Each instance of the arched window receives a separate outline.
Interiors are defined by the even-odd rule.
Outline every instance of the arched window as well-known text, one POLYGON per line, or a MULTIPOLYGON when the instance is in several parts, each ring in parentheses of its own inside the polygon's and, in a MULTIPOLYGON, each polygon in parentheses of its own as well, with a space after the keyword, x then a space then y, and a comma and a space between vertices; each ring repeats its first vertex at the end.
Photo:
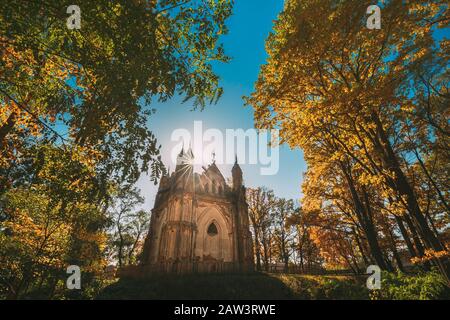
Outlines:
POLYGON ((218 231, 216 225, 213 223, 211 223, 208 228, 207 230, 207 234, 210 236, 214 236, 218 234, 218 231))

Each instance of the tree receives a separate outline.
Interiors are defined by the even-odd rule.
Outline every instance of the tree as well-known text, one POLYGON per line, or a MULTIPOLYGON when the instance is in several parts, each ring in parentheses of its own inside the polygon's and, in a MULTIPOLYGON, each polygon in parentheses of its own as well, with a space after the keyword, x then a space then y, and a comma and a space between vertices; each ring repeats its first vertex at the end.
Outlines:
POLYGON ((288 273, 289 267, 289 263, 290 257, 292 253, 292 243, 294 239, 294 231, 289 223, 289 219, 295 212, 294 208, 294 204, 292 200, 288 200, 281 198, 276 200, 274 208, 274 215, 273 213, 274 221, 273 223, 274 227, 274 233, 275 243, 279 259, 284 263, 284 271, 288 273))
POLYGON ((250 188, 246 188, 246 197, 249 208, 249 214, 254 241, 254 247, 256 259, 256 267, 258 271, 262 271, 261 262, 261 255, 263 256, 264 264, 264 269, 268 272, 269 256, 269 238, 268 234, 271 223, 271 219, 276 200, 273 191, 263 187, 254 189, 250 188))
POLYGON ((320 254, 319 248, 317 246, 314 242, 313 235, 314 224, 303 210, 301 207, 297 207, 292 215, 288 219, 287 223, 294 228, 293 252, 294 260, 300 267, 299 271, 303 273, 312 272, 314 267, 322 268, 323 264, 323 260, 320 254))
POLYGON ((64 152, 50 145, 43 145, 30 150, 27 156, 33 159, 30 168, 35 168, 30 173, 27 183, 15 186, 2 195, 0 202, 2 217, 0 224, 0 261, 2 265, 0 291, 8 298, 19 298, 33 296, 50 299, 56 295, 61 296, 65 294, 57 291, 65 288, 65 270, 68 265, 77 265, 83 270, 83 288, 88 290, 92 276, 100 274, 105 264, 103 253, 106 242, 105 228, 107 219, 92 198, 96 188, 94 169, 73 158, 73 154, 64 152))
POLYGON ((143 239, 149 229, 150 219, 149 214, 143 210, 136 210, 137 206, 143 203, 144 199, 140 195, 138 189, 131 187, 126 187, 119 190, 113 201, 114 205, 110 212, 110 217, 112 224, 110 234, 110 259, 116 260, 119 267, 137 262, 137 251, 142 245, 143 239))
POLYGON ((164 101, 176 94, 185 96, 185 100, 194 99, 194 107, 204 107, 207 102, 215 102, 223 91, 218 86, 218 78, 212 71, 212 61, 228 61, 218 40, 220 36, 227 32, 224 22, 231 13, 232 2, 228 0, 190 1, 189 5, 179 0, 161 1, 130 1, 121 4, 108 1, 80 1, 76 4, 81 8, 82 27, 78 30, 67 29, 67 6, 56 0, 47 0, 39 2, 23 1, 6 3, 0 10, 0 34, 2 76, 0 80, 0 128, 1 166, 7 170, 20 150, 25 139, 43 135, 61 145, 70 144, 91 150, 91 161, 97 161, 103 172, 98 176, 104 179, 114 175, 129 182, 136 181, 142 171, 151 170, 151 178, 156 181, 162 169, 156 138, 147 127, 147 119, 154 111, 150 106, 153 99, 164 101), (114 163, 110 162, 112 155, 121 160, 114 163))
POLYGON ((294 201, 276 197, 273 191, 264 187, 248 188, 246 196, 249 207, 249 214, 253 236, 257 271, 261 270, 270 271, 270 264, 278 262, 282 262, 284 271, 287 272, 291 264, 299 264, 301 272, 306 272, 322 265, 322 260, 319 256, 319 252, 311 237, 311 227, 310 222, 303 212, 300 207, 294 205, 294 201))
MULTIPOLYGON (((81 30, 67 29, 67 5, 55 0, 20 1, 4 3, 0 9, 0 231, 2 274, 2 294, 12 298, 25 297, 35 291, 49 298, 61 293, 63 269, 69 264, 79 265, 84 271, 84 294, 90 292, 89 279, 95 281, 106 262, 105 251, 107 220, 116 192, 134 184, 144 171, 155 183, 164 171, 157 141, 146 122, 154 111, 151 105, 154 100, 165 101, 176 95, 184 96, 184 101, 193 100, 192 107, 202 109, 209 103, 215 103, 222 93, 217 75, 212 70, 212 63, 229 61, 218 39, 227 32, 225 21, 231 13, 232 0, 159 1, 136 0, 119 3, 102 0, 76 2, 81 9, 81 30)), ((120 257, 130 263, 136 259, 135 252, 148 219, 143 212, 137 212, 134 221, 121 230, 122 244, 120 257)))
MULTIPOLYGON (((428 251, 444 276, 449 280, 450 274, 447 248, 436 233, 444 233, 446 227, 434 231, 422 199, 429 191, 437 196, 440 214, 449 214, 445 204, 449 201, 421 167, 429 186, 422 183, 419 188, 416 178, 420 161, 411 157, 418 148, 423 156, 433 144, 448 153, 448 123, 437 113, 446 111, 445 104, 448 100, 448 44, 437 45, 433 37, 433 30, 448 23, 448 5, 438 1, 421 4, 399 1, 390 1, 384 4, 382 11, 383 29, 370 31, 365 26, 367 4, 360 1, 313 0, 309 1, 289 0, 285 5, 267 41, 268 62, 262 67, 253 95, 246 101, 255 108, 255 119, 259 128, 280 127, 282 141, 293 147, 303 148, 309 172, 318 177, 336 175, 335 179, 323 185, 326 196, 316 200, 315 209, 324 210, 323 206, 337 208, 338 216, 357 217, 351 224, 362 229, 372 256, 381 267, 387 270, 391 269, 386 257, 390 249, 382 248, 388 233, 377 239, 383 217, 374 214, 374 207, 383 215, 400 217, 408 222, 411 233, 415 234, 415 245, 419 256, 428 251)), ((448 158, 441 163, 444 168, 448 166, 448 158)))

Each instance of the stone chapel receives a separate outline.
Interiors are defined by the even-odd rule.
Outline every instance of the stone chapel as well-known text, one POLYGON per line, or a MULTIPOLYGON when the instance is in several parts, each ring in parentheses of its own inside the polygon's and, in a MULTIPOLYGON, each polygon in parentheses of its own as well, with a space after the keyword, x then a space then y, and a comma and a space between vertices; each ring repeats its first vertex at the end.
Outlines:
POLYGON ((167 174, 161 178, 152 213, 150 227, 144 246, 141 259, 141 272, 165 272, 181 273, 204 272, 246 272, 254 270, 252 239, 249 227, 248 207, 246 201, 242 170, 236 161, 232 169, 232 182, 228 185, 214 160, 207 168, 203 167, 203 173, 194 173, 192 164, 193 156, 191 148, 186 151, 183 149, 178 156, 176 170, 171 174, 167 174))

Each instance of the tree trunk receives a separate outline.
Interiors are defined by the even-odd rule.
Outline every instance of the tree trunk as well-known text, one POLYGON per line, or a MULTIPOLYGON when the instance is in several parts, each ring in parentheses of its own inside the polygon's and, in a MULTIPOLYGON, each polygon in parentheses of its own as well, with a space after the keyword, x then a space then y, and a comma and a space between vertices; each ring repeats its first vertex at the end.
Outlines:
POLYGON ((388 230, 390 240, 393 254, 395 260, 398 268, 401 272, 404 272, 405 270, 396 246, 396 244, 394 236, 391 230, 388 230))
POLYGON ((269 239, 267 239, 267 235, 264 234, 264 230, 263 233, 263 242, 264 264, 264 268, 267 273, 269 270, 269 252, 268 243, 269 239))
POLYGON ((408 233, 403 223, 402 218, 395 216, 395 219, 399 228, 400 231, 405 242, 411 257, 412 258, 416 257, 417 255, 416 251, 412 243, 408 233))
POLYGON ((5 141, 6 137, 10 131, 11 131, 14 126, 16 122, 16 113, 14 112, 10 114, 5 124, 0 127, 0 150, 3 150, 5 146, 5 141))
POLYGON ((288 271, 288 256, 286 248, 286 244, 285 242, 284 235, 281 239, 281 253, 284 264, 284 272, 287 273, 288 271))
POLYGON ((256 229, 257 228, 254 228, 255 230, 254 244, 255 248, 256 262, 256 267, 257 271, 261 271, 261 254, 260 249, 261 245, 259 239, 258 233, 256 229))
POLYGON ((405 214, 404 219, 407 224, 412 236, 415 246, 417 252, 419 257, 421 257, 425 254, 425 250, 417 231, 416 227, 414 226, 413 222, 409 216, 405 214))
POLYGON ((446 201, 446 200, 438 186, 431 176, 421 158, 418 151, 414 149, 414 152, 422 170, 428 179, 432 186, 433 186, 447 213, 448 214, 450 214, 450 207, 446 201))
MULTIPOLYGON (((394 176, 389 178, 390 183, 394 190, 398 192, 400 197, 405 198, 409 214, 415 223, 421 236, 426 246, 434 251, 442 251, 446 250, 430 228, 421 210, 413 190, 405 175, 393 150, 390 142, 385 132, 379 117, 374 111, 372 117, 376 125, 376 139, 375 139, 376 146, 379 150, 384 168, 394 173, 394 176)), ((450 265, 445 257, 442 259, 435 259, 441 272, 450 285, 450 265)))
POLYGON ((361 240, 355 229, 354 228, 352 229, 355 237, 355 240, 364 262, 366 266, 370 265, 370 263, 367 257, 364 249, 362 245, 361 240))
POLYGON ((366 213, 366 209, 363 204, 359 196, 349 169, 341 162, 341 168, 348 185, 351 194, 355 212, 367 239, 371 253, 377 264, 381 269, 389 271, 389 266, 385 263, 380 246, 379 245, 374 226, 371 220, 366 213))

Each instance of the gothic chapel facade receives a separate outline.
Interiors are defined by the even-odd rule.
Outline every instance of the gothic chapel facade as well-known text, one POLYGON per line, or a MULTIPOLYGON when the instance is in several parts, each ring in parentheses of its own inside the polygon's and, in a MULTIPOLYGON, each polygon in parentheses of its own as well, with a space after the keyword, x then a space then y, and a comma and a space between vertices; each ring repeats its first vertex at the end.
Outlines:
POLYGON ((188 273, 195 272, 245 272, 250 271, 254 269, 252 241, 249 225, 248 209, 245 196, 242 171, 236 160, 232 170, 232 185, 228 185, 223 176, 214 162, 207 167, 202 174, 194 173, 192 164, 193 154, 190 148, 186 153, 183 149, 178 156, 176 170, 171 174, 165 175, 161 179, 151 218, 150 229, 144 245, 139 273, 160 272, 188 273))

